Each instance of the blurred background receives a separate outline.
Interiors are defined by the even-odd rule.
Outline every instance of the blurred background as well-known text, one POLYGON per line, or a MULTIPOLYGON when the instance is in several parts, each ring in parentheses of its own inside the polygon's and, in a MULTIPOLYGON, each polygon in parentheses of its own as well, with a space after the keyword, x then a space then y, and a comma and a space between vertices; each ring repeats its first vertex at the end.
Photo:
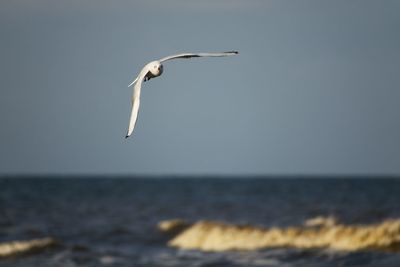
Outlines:
MULTIPOLYGON (((335 1, 229 0, 172 0, 168 1, 88 0, 53 1, 47 0, 0 1, 0 267, 74 266, 97 267, 101 266, 172 267, 307 266, 398 267, 400 260, 400 141, 400 33, 400 1, 340 0, 335 1), (173 54, 185 52, 217 52, 238 50, 240 55, 223 58, 198 58, 165 62, 163 75, 143 84, 140 115, 133 136, 125 140, 131 106, 132 88, 127 87, 147 62, 173 54), (233 232, 227 236, 238 247, 259 244, 260 237, 251 233, 281 233, 286 245, 277 246, 281 239, 249 251, 206 252, 199 246, 221 226, 216 221, 231 225, 246 225, 249 235, 233 232), (199 243, 195 250, 176 249, 167 245, 174 235, 160 232, 156 227, 161 221, 181 218, 192 231, 196 223, 207 221, 208 231, 195 233, 182 241, 199 243), (242 236, 252 238, 253 242, 243 242, 242 236)), ((214 243, 227 246, 226 235, 222 234, 214 243)))
POLYGON ((194 174, 242 175, 287 174, 374 174, 400 175, 400 104, 400 34, 400 3, 396 1, 243 1, 239 0, 195 1, 174 0, 170 1, 79 1, 18 0, 0 2, 0 174, 144 174, 155 175, 194 174), (124 139, 129 119, 132 89, 127 86, 147 62, 172 54, 183 52, 215 52, 237 50, 241 53, 236 57, 178 60, 165 63, 163 75, 144 84, 138 125, 132 138, 124 139))

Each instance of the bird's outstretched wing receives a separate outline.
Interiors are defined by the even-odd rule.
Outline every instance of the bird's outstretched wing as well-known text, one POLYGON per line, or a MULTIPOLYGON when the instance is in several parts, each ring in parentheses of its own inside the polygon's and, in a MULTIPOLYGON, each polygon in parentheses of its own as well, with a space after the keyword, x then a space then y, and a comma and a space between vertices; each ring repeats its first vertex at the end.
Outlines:
POLYGON ((211 53, 185 53, 168 56, 163 58, 159 60, 159 62, 163 62, 168 60, 180 58, 184 58, 201 57, 221 57, 235 55, 239 53, 236 51, 227 51, 229 52, 211 53))
POLYGON ((131 85, 135 83, 133 91, 132 100, 132 107, 130 119, 128 129, 126 136, 127 139, 132 133, 134 129, 137 119, 139 110, 140 102, 140 96, 142 83, 149 70, 145 67, 141 71, 136 79, 131 84, 131 85))

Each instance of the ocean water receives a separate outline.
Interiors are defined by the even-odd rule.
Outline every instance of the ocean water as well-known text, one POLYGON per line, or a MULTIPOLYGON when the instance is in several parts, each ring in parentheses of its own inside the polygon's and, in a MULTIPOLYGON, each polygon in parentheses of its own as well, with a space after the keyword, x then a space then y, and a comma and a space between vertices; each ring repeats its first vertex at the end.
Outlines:
POLYGON ((267 178, 185 178, 133 178, 97 177, 83 178, 53 177, 24 179, 2 177, 0 181, 0 242, 38 238, 50 236, 58 240, 60 245, 38 252, 18 255, 0 259, 0 266, 58 266, 62 267, 85 266, 178 266, 186 267, 249 266, 366 266, 395 267, 400 266, 400 253, 364 251, 360 252, 337 252, 323 249, 311 250, 284 248, 266 249, 255 251, 212 252, 188 251, 171 248, 166 245, 170 237, 158 231, 156 225, 161 220, 180 218, 192 222, 206 219, 232 223, 282 227, 302 224, 307 219, 318 216, 335 216, 342 222, 351 224, 379 222, 391 218, 400 218, 400 179, 378 178, 374 179, 350 178, 267 178))

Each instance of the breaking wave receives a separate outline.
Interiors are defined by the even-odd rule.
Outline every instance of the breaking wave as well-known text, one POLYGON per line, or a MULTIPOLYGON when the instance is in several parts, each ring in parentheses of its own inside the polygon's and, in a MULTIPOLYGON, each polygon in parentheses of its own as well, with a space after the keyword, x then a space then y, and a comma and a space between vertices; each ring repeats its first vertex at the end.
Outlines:
POLYGON ((252 250, 276 247, 287 247, 307 249, 320 248, 324 248, 342 251, 350 251, 373 250, 381 251, 400 252, 400 219, 394 220, 386 220, 376 224, 364 225, 348 225, 337 223, 331 218, 322 218, 320 217, 309 220, 302 226, 279 228, 281 227, 264 228, 252 226, 245 226, 209 221, 199 221, 190 225, 174 220, 169 224, 166 222, 160 222, 159 229, 165 232, 177 231, 177 229, 183 229, 168 242, 169 246, 185 249, 196 249, 206 251, 252 250))
POLYGON ((34 252, 42 250, 55 245, 57 244, 56 240, 48 237, 48 238, 35 239, 31 240, 19 241, 13 241, 0 243, 0 258, 2 257, 6 257, 11 256, 22 253, 34 252))

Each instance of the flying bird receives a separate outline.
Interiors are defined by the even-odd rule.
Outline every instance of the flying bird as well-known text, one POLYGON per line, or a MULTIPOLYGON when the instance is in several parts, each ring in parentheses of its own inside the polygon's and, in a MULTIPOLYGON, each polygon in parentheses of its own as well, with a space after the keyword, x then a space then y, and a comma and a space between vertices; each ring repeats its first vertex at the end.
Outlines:
POLYGON ((168 56, 158 60, 153 61, 145 65, 136 78, 128 87, 134 85, 132 99, 132 107, 130 119, 127 133, 125 138, 128 138, 132 133, 134 129, 137 120, 140 103, 141 86, 143 81, 147 81, 153 78, 160 76, 163 72, 163 67, 162 63, 169 60, 182 58, 185 59, 197 57, 222 57, 235 55, 239 53, 236 51, 228 51, 230 52, 212 53, 185 53, 174 55, 168 56))

